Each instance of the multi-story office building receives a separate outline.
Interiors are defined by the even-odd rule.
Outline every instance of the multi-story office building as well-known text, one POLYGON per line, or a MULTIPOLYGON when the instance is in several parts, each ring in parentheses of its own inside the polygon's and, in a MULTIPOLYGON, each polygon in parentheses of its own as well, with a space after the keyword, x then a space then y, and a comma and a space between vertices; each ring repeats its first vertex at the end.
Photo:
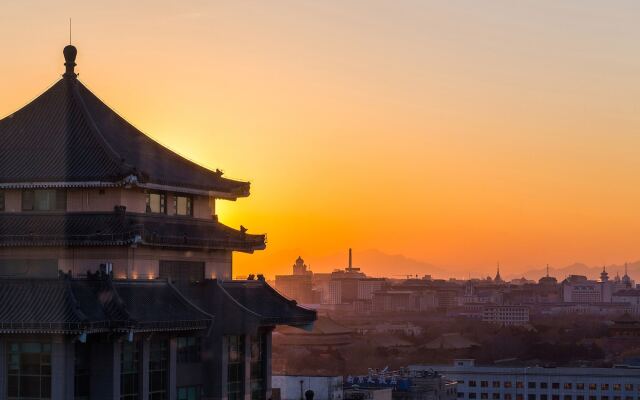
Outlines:
POLYGON ((485 305, 482 310, 482 321, 503 326, 515 326, 524 325, 529 323, 529 306, 503 305, 485 305))
POLYGON ((560 368, 475 366, 473 360, 455 360, 453 366, 437 365, 416 365, 409 368, 413 371, 436 371, 457 382, 457 398, 467 400, 638 400, 640 396, 640 370, 631 368, 560 368))

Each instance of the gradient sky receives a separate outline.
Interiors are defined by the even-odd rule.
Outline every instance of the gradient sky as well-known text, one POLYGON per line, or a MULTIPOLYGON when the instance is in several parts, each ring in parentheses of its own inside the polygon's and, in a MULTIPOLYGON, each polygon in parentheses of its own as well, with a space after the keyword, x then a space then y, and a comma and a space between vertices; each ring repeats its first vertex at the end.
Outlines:
MULTIPOLYGON (((73 17, 73 42, 79 49, 77 70, 82 81, 107 103, 147 134, 194 161, 252 183, 252 197, 220 205, 221 221, 236 227, 242 223, 254 233, 268 232, 268 250, 235 257, 235 273, 262 272, 270 275, 287 271, 298 253, 312 263, 350 247, 403 255, 447 268, 454 275, 492 272, 498 259, 506 272, 515 272, 548 263, 559 266, 577 261, 599 265, 640 259, 640 23, 640 4, 636 1, 251 1, 26 1, 4 3, 0 15, 0 89, 0 114, 5 115, 24 105, 56 80, 63 71, 61 50, 68 40, 68 18, 73 17)), ((314 265, 314 271, 331 270, 335 265, 314 265)))

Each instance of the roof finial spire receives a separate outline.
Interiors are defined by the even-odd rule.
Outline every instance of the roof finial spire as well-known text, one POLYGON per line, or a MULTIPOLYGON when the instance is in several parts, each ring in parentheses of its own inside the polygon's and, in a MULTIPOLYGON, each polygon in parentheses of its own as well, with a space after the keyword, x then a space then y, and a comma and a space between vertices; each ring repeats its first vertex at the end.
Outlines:
POLYGON ((69 19, 69 45, 73 44, 72 43, 72 21, 70 17, 69 19))
POLYGON ((62 77, 69 78, 76 78, 77 74, 74 71, 76 64, 75 62, 77 54, 77 50, 75 46, 69 44, 63 49, 63 53, 65 60, 65 64, 66 70, 62 77))

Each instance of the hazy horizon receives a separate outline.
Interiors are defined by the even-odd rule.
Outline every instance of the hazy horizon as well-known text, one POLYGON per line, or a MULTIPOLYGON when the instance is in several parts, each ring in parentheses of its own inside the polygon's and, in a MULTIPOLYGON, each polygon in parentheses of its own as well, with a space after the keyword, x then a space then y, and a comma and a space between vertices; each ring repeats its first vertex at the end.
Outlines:
POLYGON ((638 47, 640 4, 629 1, 603 3, 591 1, 479 2, 379 1, 321 2, 293 1, 257 2, 155 1, 95 3, 63 0, 54 3, 28 0, 6 4, 0 17, 4 61, 0 66, 4 96, 0 96, 0 115, 9 115, 54 83, 63 71, 62 47, 68 43, 68 18, 73 17, 73 42, 78 48, 78 77, 108 104, 144 132, 175 151, 211 169, 221 168, 226 176, 252 181, 252 196, 235 202, 219 202, 220 221, 234 227, 247 226, 250 233, 268 233, 268 249, 252 255, 235 255, 234 275, 287 273, 296 256, 319 260, 352 248, 373 249, 450 269, 451 276, 474 269, 493 275, 497 260, 514 275, 546 265, 564 266, 579 262, 594 266, 640 259, 636 244, 640 228, 640 186, 637 182, 640 117, 636 106, 640 91, 638 47))

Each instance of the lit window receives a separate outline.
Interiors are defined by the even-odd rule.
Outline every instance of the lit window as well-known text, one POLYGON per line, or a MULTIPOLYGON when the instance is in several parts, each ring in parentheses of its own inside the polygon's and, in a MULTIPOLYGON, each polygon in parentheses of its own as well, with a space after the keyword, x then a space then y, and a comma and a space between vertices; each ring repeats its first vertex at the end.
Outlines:
POLYGON ((48 190, 24 190, 22 193, 22 211, 62 211, 66 210, 66 190, 46 189, 48 190))
POLYGON ((147 191, 146 194, 146 213, 155 213, 166 214, 166 193, 158 192, 151 192, 147 191))
POLYGON ((3 191, 0 191, 0 211, 4 211, 5 209, 5 195, 3 191))
POLYGON ((188 216, 192 216, 192 197, 188 196, 180 195, 174 195, 174 202, 175 214, 179 215, 188 216))

